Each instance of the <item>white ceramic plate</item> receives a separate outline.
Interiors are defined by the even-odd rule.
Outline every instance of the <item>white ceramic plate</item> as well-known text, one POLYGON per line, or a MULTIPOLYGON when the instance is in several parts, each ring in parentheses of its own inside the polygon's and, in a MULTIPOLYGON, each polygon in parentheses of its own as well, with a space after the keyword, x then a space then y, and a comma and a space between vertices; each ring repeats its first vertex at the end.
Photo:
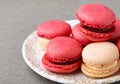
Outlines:
MULTIPOLYGON (((36 34, 36 30, 35 32, 31 33, 28 37, 24 42, 22 47, 22 51, 23 57, 27 65, 34 71, 40 75, 50 80, 55 81, 61 83, 65 83, 69 84, 67 83, 76 84, 93 84, 100 83, 98 84, 105 83, 111 83, 117 81, 119 81, 120 79, 120 70, 115 74, 107 78, 100 79, 96 79, 92 78, 86 76, 80 71, 70 74, 59 74, 51 72, 45 69, 41 62, 41 59, 43 55, 45 52, 41 50, 38 46, 37 42, 37 38, 38 38, 36 34)), ((80 21, 74 20, 68 20, 70 21, 65 21, 68 22, 73 28, 73 26, 79 22, 80 21)))

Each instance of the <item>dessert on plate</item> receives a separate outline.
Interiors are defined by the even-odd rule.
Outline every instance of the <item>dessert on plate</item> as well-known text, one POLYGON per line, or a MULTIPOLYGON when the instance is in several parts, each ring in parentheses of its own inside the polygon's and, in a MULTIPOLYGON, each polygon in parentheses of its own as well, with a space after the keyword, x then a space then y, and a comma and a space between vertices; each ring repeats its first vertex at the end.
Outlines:
POLYGON ((82 56, 83 62, 81 66, 81 69, 84 74, 91 77, 98 78, 102 78, 107 77, 114 74, 116 72, 117 72, 120 66, 119 65, 119 51, 116 45, 110 42, 96 42, 94 43, 88 44, 84 49, 83 47, 82 56))
MULTIPOLYGON (((110 39, 113 34, 115 30, 115 25, 114 27, 116 19, 115 15, 113 11, 107 7, 101 4, 87 4, 85 5, 80 6, 76 14, 77 19, 80 21, 79 28, 79 30, 85 38, 95 42, 98 41, 105 41, 110 39)), ((80 41, 82 39, 78 39, 75 35, 73 31, 74 38, 75 38, 80 41)), ((78 24, 77 25, 78 27, 78 24)))
POLYGON ((107 7, 101 4, 87 4, 81 6, 76 13, 76 16, 80 23, 75 24, 71 30, 71 28, 69 24, 62 21, 49 21, 40 25, 38 28, 38 32, 37 33, 39 37, 39 44, 43 44, 42 45, 45 49, 46 47, 46 51, 42 58, 42 62, 45 68, 50 71, 58 73, 70 73, 75 71, 79 68, 81 67, 82 72, 86 75, 90 77, 99 78, 109 77, 110 76, 117 72, 120 66, 119 65, 119 57, 120 41, 117 42, 117 47, 113 42, 116 40, 120 37, 120 27, 120 22, 116 17, 113 11, 107 7), (72 29, 72 38, 70 35, 72 29), (81 52, 82 54, 82 59, 81 56, 81 52), (113 41, 111 42, 108 41, 113 41))
POLYGON ((82 62, 80 58, 81 58, 81 54, 82 48, 81 44, 77 41, 76 40, 69 37, 65 37, 61 36, 59 37, 53 38, 48 44, 46 52, 42 59, 42 62, 46 69, 48 69, 50 71, 58 73, 70 73, 76 71, 79 67, 80 69, 81 62, 82 62))

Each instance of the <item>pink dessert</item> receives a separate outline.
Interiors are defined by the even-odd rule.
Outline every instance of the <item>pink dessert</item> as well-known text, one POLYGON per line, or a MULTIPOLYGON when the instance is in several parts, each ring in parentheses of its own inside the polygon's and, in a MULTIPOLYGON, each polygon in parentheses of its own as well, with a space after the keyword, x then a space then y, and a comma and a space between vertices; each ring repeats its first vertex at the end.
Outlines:
POLYGON ((42 61, 43 64, 46 68, 47 69, 54 72, 61 73, 68 73, 72 72, 76 70, 80 67, 81 61, 81 55, 82 47, 80 43, 74 39, 73 39, 69 37, 65 37, 61 36, 63 37, 57 37, 52 39, 48 44, 46 54, 43 56, 42 61))
POLYGON ((101 4, 87 4, 82 6, 78 9, 78 10, 76 14, 77 19, 80 20, 80 26, 79 28, 82 34, 83 33, 86 37, 86 38, 92 41, 105 41, 109 39, 110 39, 113 34, 115 30, 114 24, 116 19, 115 20, 115 16, 114 12, 107 7, 101 4))

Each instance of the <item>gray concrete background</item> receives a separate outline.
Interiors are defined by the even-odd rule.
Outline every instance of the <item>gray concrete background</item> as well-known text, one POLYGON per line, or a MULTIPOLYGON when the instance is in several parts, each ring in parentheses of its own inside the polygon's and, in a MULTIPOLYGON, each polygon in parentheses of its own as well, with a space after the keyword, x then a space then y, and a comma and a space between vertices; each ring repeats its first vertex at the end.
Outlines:
POLYGON ((100 3, 104 4, 112 9, 115 13, 118 19, 119 18, 120 20, 120 0, 0 0, 0 84, 57 84, 40 76, 34 72, 27 66, 22 57, 21 49, 22 47, 23 42, 30 33, 36 30, 37 25, 47 20, 56 19, 64 20, 68 20, 75 19, 75 15, 76 11, 80 5, 88 3, 100 3))

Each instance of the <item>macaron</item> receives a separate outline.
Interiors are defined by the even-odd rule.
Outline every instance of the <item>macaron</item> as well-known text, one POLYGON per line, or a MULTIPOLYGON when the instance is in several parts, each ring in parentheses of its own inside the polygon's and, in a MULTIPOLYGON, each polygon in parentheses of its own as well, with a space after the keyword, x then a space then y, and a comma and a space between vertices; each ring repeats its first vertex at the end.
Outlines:
POLYGON ((85 4, 87 5, 80 6, 80 7, 77 12, 76 15, 77 19, 80 21, 81 31, 82 33, 86 35, 86 37, 92 41, 105 41, 111 38, 111 36, 112 36, 115 29, 114 25, 116 20, 115 15, 113 11, 107 7, 101 4, 85 4))
POLYGON ((86 46, 88 44, 92 42, 92 41, 85 37, 85 33, 84 35, 81 31, 81 30, 80 26, 81 28, 80 24, 76 24, 72 29, 72 38, 73 38, 79 41, 80 42, 82 46, 86 46))
POLYGON ((116 19, 115 25, 115 29, 114 33, 111 38, 110 41, 115 42, 119 39, 117 38, 120 38, 120 20, 116 19))
POLYGON ((48 21, 47 21, 43 23, 40 24, 37 28, 38 43, 43 50, 46 50, 46 47, 49 41, 54 38, 58 36, 68 36, 69 37, 71 33, 71 26, 67 23, 65 21, 59 20, 50 20, 48 21))
POLYGON ((68 73, 72 72, 76 70, 80 67, 81 63, 81 59, 80 59, 81 57, 82 47, 80 43, 76 40, 72 38, 68 37, 61 36, 59 37, 53 38, 48 44, 47 49, 42 61, 43 64, 46 68, 47 69, 53 72, 62 73, 68 73), (59 67, 61 67, 65 67, 64 66, 68 67, 66 69, 69 67, 69 70, 68 71, 64 69, 65 68, 60 68, 59 67), (59 66, 58 69, 59 68, 59 70, 55 69, 58 65, 59 66), (74 65, 74 69, 73 67, 74 65), (53 65, 50 65, 51 64, 53 65))
POLYGON ((89 44, 87 46, 83 48, 82 55, 83 62, 81 66, 81 69, 84 74, 90 77, 97 78, 102 78, 107 77, 114 74, 115 73, 119 70, 119 53, 118 49, 116 45, 110 42, 97 42, 89 44))

